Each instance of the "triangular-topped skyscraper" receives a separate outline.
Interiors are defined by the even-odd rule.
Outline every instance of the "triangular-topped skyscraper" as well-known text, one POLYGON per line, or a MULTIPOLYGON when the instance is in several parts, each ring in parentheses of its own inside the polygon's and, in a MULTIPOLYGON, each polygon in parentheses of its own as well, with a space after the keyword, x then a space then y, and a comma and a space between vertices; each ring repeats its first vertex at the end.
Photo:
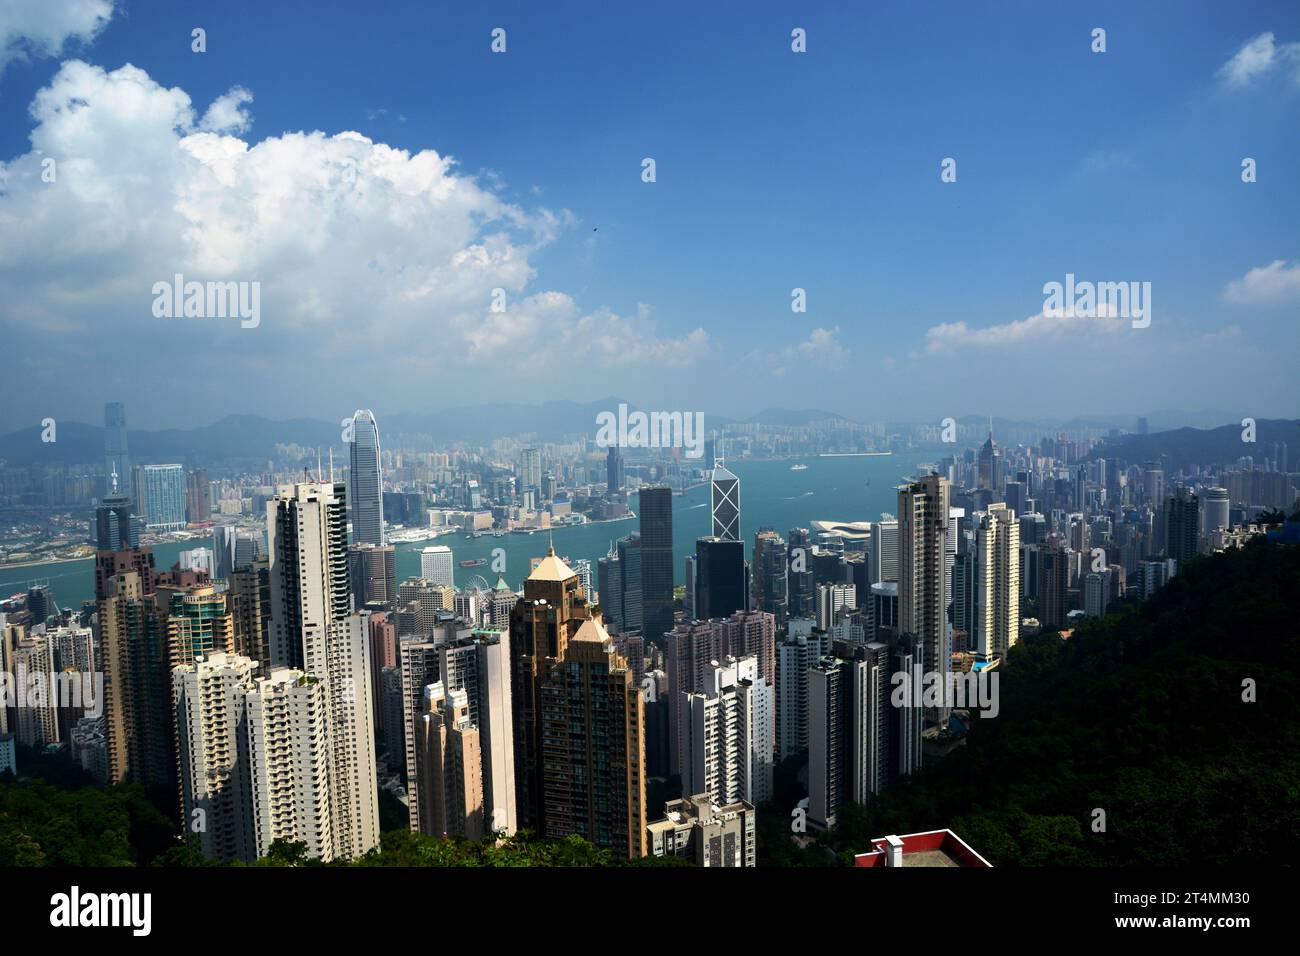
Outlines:
POLYGON ((726 540, 735 541, 740 539, 740 498, 738 477, 726 468, 723 457, 720 453, 711 474, 712 536, 726 540))

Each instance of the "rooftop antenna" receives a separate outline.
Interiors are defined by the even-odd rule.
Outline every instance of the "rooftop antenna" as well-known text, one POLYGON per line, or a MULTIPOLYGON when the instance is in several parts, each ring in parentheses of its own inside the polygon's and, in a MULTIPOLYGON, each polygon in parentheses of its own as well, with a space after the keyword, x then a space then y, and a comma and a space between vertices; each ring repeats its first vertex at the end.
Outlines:
POLYGON ((112 493, 116 494, 118 490, 118 474, 114 465, 111 473, 112 483, 112 493))
POLYGON ((329 451, 329 480, 332 484, 334 481, 334 469, 332 445, 331 444, 329 451))
POLYGON ((319 481, 322 472, 321 465, 321 458, 319 446, 317 448, 317 465, 316 480, 319 481))

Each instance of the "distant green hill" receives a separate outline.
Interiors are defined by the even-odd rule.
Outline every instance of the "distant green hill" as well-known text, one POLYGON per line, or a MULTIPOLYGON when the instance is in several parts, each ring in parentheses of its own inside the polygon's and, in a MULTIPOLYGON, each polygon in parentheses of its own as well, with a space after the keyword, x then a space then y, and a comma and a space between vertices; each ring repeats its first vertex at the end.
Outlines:
MULTIPOLYGON (((950 827, 997 866, 1030 865, 1293 865, 1300 856, 1300 549, 1259 543, 1246 549, 1194 560, 1147 603, 1083 623, 1066 642, 1053 632, 1023 641, 1011 653, 1001 676, 999 717, 974 720, 968 744, 866 807, 851 809, 824 841, 847 862, 876 836, 950 827), (1092 831, 1095 808, 1105 810, 1105 833, 1092 831), (1257 702, 1243 702, 1243 681, 1253 680, 1257 702)), ((804 862, 826 858, 812 850, 804 862)))
POLYGON ((1255 442, 1243 442, 1243 427, 1237 423, 1209 429, 1183 428, 1144 435, 1128 434, 1106 441, 1096 453, 1098 457, 1117 457, 1130 465, 1165 459, 1166 470, 1176 470, 1193 464, 1230 463, 1247 454, 1257 460, 1274 455, 1274 442, 1289 442, 1292 458, 1291 467, 1295 468, 1295 456, 1300 455, 1300 421, 1293 419, 1258 419, 1255 424, 1255 442))

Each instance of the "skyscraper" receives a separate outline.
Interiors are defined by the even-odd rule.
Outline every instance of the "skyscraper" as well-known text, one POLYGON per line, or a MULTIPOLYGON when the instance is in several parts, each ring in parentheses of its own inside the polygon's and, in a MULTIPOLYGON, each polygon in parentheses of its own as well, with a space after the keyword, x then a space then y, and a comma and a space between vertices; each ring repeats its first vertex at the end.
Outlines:
POLYGON ((330 621, 343 618, 350 612, 351 594, 347 555, 345 491, 341 483, 303 482, 290 487, 267 502, 267 526, 271 591, 269 646, 272 667, 303 668, 304 646, 309 632, 322 633, 330 621))
POLYGON ((248 771, 246 694, 257 669, 256 661, 234 654, 218 653, 173 668, 171 680, 176 725, 182 814, 188 832, 196 831, 202 855, 225 862, 236 860, 251 862, 257 857, 250 775, 248 771))
POLYGON ((186 482, 184 468, 181 464, 138 465, 134 472, 137 480, 137 504, 145 518, 146 528, 166 532, 186 529, 186 482))
POLYGON ((711 662, 725 656, 725 634, 715 622, 682 622, 664 637, 664 661, 667 680, 669 756, 670 772, 678 772, 681 765, 681 716, 680 701, 684 695, 703 691, 711 662))
POLYGON ((105 470, 106 487, 112 488, 112 477, 116 474, 119 487, 126 488, 131 474, 128 450, 126 419, 124 405, 118 401, 105 404, 104 414, 105 470))
MULTIPOLYGON (((964 529, 960 534, 952 571, 952 596, 950 606, 950 622, 953 634, 954 650, 958 650, 958 641, 963 639, 968 650, 973 640, 975 625, 974 619, 976 595, 976 546, 974 533, 964 529)), ((1028 553, 1022 545, 1020 559, 1022 566, 1028 553)), ((1025 583, 1022 576, 1022 595, 1025 583)))
POLYGON ((1181 486, 1165 501, 1164 519, 1166 542, 1166 556, 1175 560, 1179 567, 1198 553, 1200 525, 1200 501, 1188 487, 1181 486))
POLYGON ((236 533, 233 544, 233 549, 232 569, 238 569, 251 566, 255 560, 266 555, 263 535, 248 535, 236 533))
MULTIPOLYGON (((378 842, 378 817, 368 613, 352 613, 346 534, 346 501, 341 483, 301 482, 267 502, 270 594, 269 650, 273 679, 286 664, 323 689, 319 727, 303 727, 303 732, 324 733, 329 813, 328 833, 319 832, 320 824, 299 820, 299 825, 320 838, 312 845, 323 859, 361 856, 378 842)), ((267 684, 267 714, 271 716, 286 698, 277 685, 267 684)), ((299 806, 300 812, 320 812, 321 803, 299 806)), ((301 698, 299 704, 317 706, 315 699, 301 698)), ((289 692, 288 701, 299 699, 289 692)))
POLYGON ((680 735, 678 702, 682 694, 704 692, 706 677, 714 662, 728 656, 739 659, 751 656, 756 657, 759 676, 770 686, 776 685, 777 666, 775 640, 775 617, 769 613, 756 611, 738 611, 728 618, 680 623, 664 637, 663 651, 667 682, 669 758, 669 767, 678 767, 680 760, 680 735))
POLYGON ((390 610, 398 600, 396 578, 396 551, 394 545, 377 546, 369 543, 352 544, 348 549, 349 563, 349 574, 353 595, 354 608, 360 609, 378 605, 390 610))
POLYGON ((626 633, 623 624, 623 570, 617 549, 611 546, 609 553, 597 560, 597 585, 602 613, 609 629, 616 633, 626 633))
POLYGON ((348 495, 351 511, 353 543, 368 543, 380 546, 384 545, 384 529, 380 439, 375 417, 370 410, 357 410, 353 416, 348 495))
POLYGON ((1209 487, 1202 490, 1202 534, 1207 537, 1218 529, 1225 529, 1230 527, 1230 519, 1229 515, 1230 507, 1228 492, 1226 488, 1218 487, 1209 487))
POLYGON ((608 450, 606 458, 606 483, 607 493, 612 496, 621 490, 625 484, 624 461, 620 448, 616 445, 611 445, 608 450))
POLYGON ((809 715, 809 822, 819 829, 834 825, 838 809, 848 802, 865 803, 869 794, 878 794, 891 779, 889 746, 891 677, 889 648, 880 642, 850 645, 836 641, 835 653, 811 665, 808 675, 809 715))
MULTIPOLYGON (((912 699, 899 706, 890 706, 888 715, 889 755, 888 779, 892 780, 915 772, 922 766, 924 709, 919 701, 912 699)), ((906 634, 887 633, 888 640, 890 681, 900 680, 914 689, 923 678, 923 662, 925 651, 923 642, 906 634)))
POLYGON ((966 511, 962 508, 950 507, 948 533, 945 545, 945 585, 945 608, 949 608, 953 601, 953 571, 962 528, 965 524, 966 511))
POLYGON ((438 674, 448 693, 465 691, 469 718, 478 731, 481 762, 480 772, 485 832, 515 833, 517 823, 512 693, 510 680, 509 634, 507 629, 484 628, 473 630, 469 636, 441 643, 438 647, 438 674))
POLYGON ((480 840, 487 832, 484 816, 482 776, 482 758, 479 729, 470 716, 468 698, 464 688, 448 692, 442 682, 438 681, 424 687, 424 710, 420 719, 421 775, 419 793, 425 803, 422 815, 431 834, 480 840))
POLYGON ((838 808, 852 799, 848 794, 852 748, 850 723, 854 712, 849 700, 850 664, 828 656, 811 665, 808 673, 809 789, 809 823, 814 829, 823 830, 835 825, 838 808))
POLYGON ((519 596, 508 586, 503 576, 499 576, 497 581, 487 598, 487 610, 485 614, 485 623, 492 628, 508 628, 510 613, 519 596))
POLYGON ((32 624, 43 624, 50 615, 57 613, 58 609, 49 586, 44 584, 35 584, 27 590, 26 599, 26 607, 32 619, 32 624))
POLYGON ((1089 617, 1099 617, 1104 615, 1110 600, 1110 594, 1112 583, 1112 572, 1109 567, 1098 572, 1090 572, 1083 577, 1083 601, 1085 614, 1089 617))
POLYGON ((671 488, 665 487, 642 488, 640 492, 640 539, 642 634, 648 643, 661 644, 664 634, 673 628, 673 587, 674 577, 672 499, 671 488))
POLYGON ((1039 619, 1044 628, 1058 629, 1065 627, 1068 610, 1068 591, 1070 555, 1059 539, 1053 536, 1048 538, 1039 550, 1039 619))
POLYGON ((555 555, 553 548, 524 583, 524 594, 511 613, 511 644, 517 798, 520 823, 547 838, 575 834, 632 859, 645 854, 644 703, 631 671, 597 616, 593 617, 577 575, 555 555))
POLYGON ((792 528, 789 533, 788 609, 790 617, 812 617, 815 613, 815 586, 811 538, 808 530, 803 528, 792 528))
POLYGON ((520 463, 520 492, 530 490, 540 494, 540 490, 542 474, 541 463, 541 451, 536 448, 524 448, 521 454, 520 463))
POLYGON ((745 801, 720 806, 707 795, 702 793, 685 798, 668 801, 664 807, 664 818, 647 825, 647 854, 658 857, 673 856, 691 861, 697 866, 708 868, 721 867, 752 867, 756 865, 756 813, 753 805, 745 801))
POLYGON ((1004 504, 992 504, 987 512, 978 515, 976 564, 974 647, 983 660, 1003 657, 1018 640, 1020 627, 1019 526, 1013 513, 1004 504))
POLYGON ((231 571, 228 593, 234 633, 235 652, 259 663, 262 673, 270 673, 270 656, 268 638, 270 598, 269 560, 263 556, 247 566, 231 571))
POLYGON ((704 620, 729 616, 736 611, 747 610, 748 568, 744 559, 744 542, 737 539, 726 539, 718 537, 704 537, 696 541, 696 553, 694 599, 695 617, 704 620))
POLYGON ((95 521, 96 551, 114 552, 139 548, 139 536, 144 522, 135 515, 131 498, 123 492, 115 479, 110 479, 109 490, 96 510, 95 521))
POLYGON ((453 553, 450 547, 443 545, 426 546, 420 553, 421 569, 421 577, 439 586, 454 587, 453 553))
MULTIPOLYGON (((808 669, 829 651, 829 641, 824 633, 812 631, 809 620, 807 632, 791 634, 777 649, 777 758, 783 760, 807 750, 809 744, 808 705, 808 669)), ((791 631, 798 619, 791 619, 791 631)))
POLYGON ((829 583, 818 585, 816 592, 816 617, 818 629, 829 631, 837 621, 841 609, 855 609, 858 605, 858 597, 855 586, 850 584, 829 583))
POLYGON ((898 582, 881 582, 870 585, 866 606, 867 614, 866 641, 871 642, 882 642, 886 638, 881 633, 884 628, 896 633, 898 625, 898 582))
MULTIPOLYGON (((603 619, 612 634, 642 633, 642 607, 641 550, 639 533, 634 533, 615 542, 608 554, 597 562, 596 583, 599 594, 603 619)), ((582 570, 575 567, 575 572, 582 578, 582 570)))
POLYGON ((368 613, 353 613, 330 624, 323 635, 307 644, 304 667, 308 677, 320 680, 326 686, 326 711, 329 740, 329 771, 335 814, 333 822, 335 856, 360 857, 379 842, 378 793, 373 710, 370 698, 372 683, 370 669, 368 613))
POLYGON ((1000 492, 1002 454, 993 438, 992 420, 990 419, 988 436, 979 453, 978 460, 978 476, 979 488, 1000 492))
POLYGON ((1158 511, 1165 499, 1165 475, 1162 465, 1158 462, 1149 462, 1143 465, 1142 474, 1142 483, 1145 501, 1158 511))
POLYGON ((874 583, 899 580, 899 523, 895 518, 882 516, 882 520, 872 524, 868 562, 874 583))
POLYGON ((788 584, 788 553, 785 541, 772 529, 763 529, 756 534, 753 553, 754 581, 754 605, 757 609, 774 614, 778 629, 784 629, 789 615, 788 584))
POLYGON ((712 535, 723 540, 737 541, 740 537, 740 498, 739 479, 719 460, 711 473, 712 535))
POLYGON ((172 667, 192 662, 197 658, 216 653, 235 653, 235 642, 233 618, 228 606, 228 596, 224 593, 217 593, 210 584, 192 588, 172 591, 167 608, 166 624, 168 665, 172 667))
POLYGON ((15 732, 18 743, 28 747, 41 748, 61 742, 58 716, 58 702, 52 693, 37 693, 32 686, 47 689, 53 687, 56 672, 53 641, 48 633, 28 633, 24 631, 18 638, 13 649, 13 676, 25 689, 28 698, 16 710, 15 732))
POLYGON ((275 840, 304 843, 308 856, 329 862, 336 858, 339 841, 335 831, 336 810, 331 782, 326 684, 296 669, 274 668, 269 675, 257 678, 245 695, 248 763, 252 811, 253 841, 257 857, 266 854, 275 840))
POLYGON ((679 708, 680 772, 684 791, 707 794, 714 803, 727 804, 743 800, 755 806, 771 798, 774 741, 774 688, 759 675, 757 657, 731 658, 710 662, 701 693, 683 693, 674 704, 679 708))
POLYGON ((684 591, 683 606, 687 619, 693 619, 697 617, 696 586, 697 555, 693 554, 686 554, 683 559, 684 591))
MULTIPOLYGON (((950 640, 944 595, 944 571, 949 518, 949 484, 946 478, 932 473, 909 485, 900 486, 898 495, 899 585, 899 630, 920 641, 924 648, 924 671, 934 675, 946 688, 949 669, 950 640)), ((927 713, 927 719, 946 722, 947 708, 941 707, 927 713)))
MULTIPOLYGON (((104 672, 105 722, 109 783, 138 783, 148 786, 175 786, 175 756, 171 736, 170 689, 165 629, 155 609, 154 592, 157 577, 152 570, 152 556, 147 554, 148 565, 122 566, 117 573, 105 574, 100 582, 98 606, 99 650, 104 672)), ((126 558, 139 552, 117 552, 109 557, 126 558)))
POLYGON ((192 524, 208 522, 211 518, 211 488, 207 471, 203 469, 197 469, 186 473, 186 518, 192 524))
POLYGON ((437 643, 420 635, 398 635, 398 655, 400 674, 403 737, 409 814, 409 825, 412 832, 425 832, 426 823, 421 816, 421 802, 418 791, 421 777, 420 759, 422 754, 419 732, 419 723, 425 710, 424 687, 438 680, 440 667, 437 643))

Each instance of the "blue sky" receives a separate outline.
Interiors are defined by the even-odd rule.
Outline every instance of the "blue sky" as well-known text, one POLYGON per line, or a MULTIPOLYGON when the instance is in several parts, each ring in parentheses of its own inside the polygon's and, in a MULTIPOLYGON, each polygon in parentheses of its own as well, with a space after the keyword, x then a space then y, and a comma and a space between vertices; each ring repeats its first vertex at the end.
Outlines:
POLYGON ((826 408, 869 419, 977 414, 1063 416, 1211 407, 1264 417, 1297 414, 1300 182, 1295 158, 1300 98, 1300 8, 1294 3, 994 4, 429 4, 259 3, 196 5, 118 1, 94 38, 37 51, 0 17, 10 52, 0 77, 0 159, 9 169, 0 208, 0 320, 20 362, 0 385, 0 426, 22 427, 47 414, 94 421, 104 400, 124 398, 139 426, 199 424, 232 412, 335 417, 333 405, 395 411, 490 401, 621 396, 643 404, 741 415, 771 405, 826 408), (312 130, 455 159, 429 186, 472 192, 449 213, 432 197, 335 201, 327 184, 297 201, 287 222, 269 216, 287 158, 246 165, 221 187, 207 181, 222 136, 248 145, 312 130), (1022 324, 1043 309, 1042 285, 1072 272, 1084 280, 1152 282, 1152 327, 1022 324), (265 305, 257 330, 211 320, 160 320, 149 314, 150 284, 183 269, 190 278, 261 280, 265 305), (149 107, 101 107, 99 78, 130 63, 143 72, 113 86, 188 94, 196 122, 177 137, 200 132, 208 106, 237 86, 253 97, 177 165, 149 107), (113 155, 62 174, 83 177, 73 198, 51 199, 31 176, 52 145, 113 155), (488 288, 507 288, 506 315, 485 315, 488 288), (806 28, 808 53, 790 52, 791 28, 806 28), (507 53, 489 52, 492 28, 507 29, 507 53), (791 313, 791 288, 807 289, 808 312, 791 313), (1255 158, 1259 182, 1241 183, 1240 162, 1255 158), (943 158, 957 159, 957 182, 939 182, 943 158), (192 27, 207 30, 207 53, 191 52, 192 27), (1106 29, 1106 53, 1090 52, 1092 28, 1106 29), (656 159, 657 182, 640 182, 644 156, 656 159), (328 225, 312 228, 312 203, 328 208, 328 225), (47 114, 32 107, 40 90, 54 87, 47 114), (90 169, 116 198, 95 197, 90 169), (118 235, 123 217, 140 224, 132 236, 118 235), (426 257, 425 244, 440 236, 449 244, 426 257), (28 139, 45 124, 44 153, 28 139), (403 222, 403 208, 433 225, 403 222), (69 118, 83 100, 90 120, 69 118))

